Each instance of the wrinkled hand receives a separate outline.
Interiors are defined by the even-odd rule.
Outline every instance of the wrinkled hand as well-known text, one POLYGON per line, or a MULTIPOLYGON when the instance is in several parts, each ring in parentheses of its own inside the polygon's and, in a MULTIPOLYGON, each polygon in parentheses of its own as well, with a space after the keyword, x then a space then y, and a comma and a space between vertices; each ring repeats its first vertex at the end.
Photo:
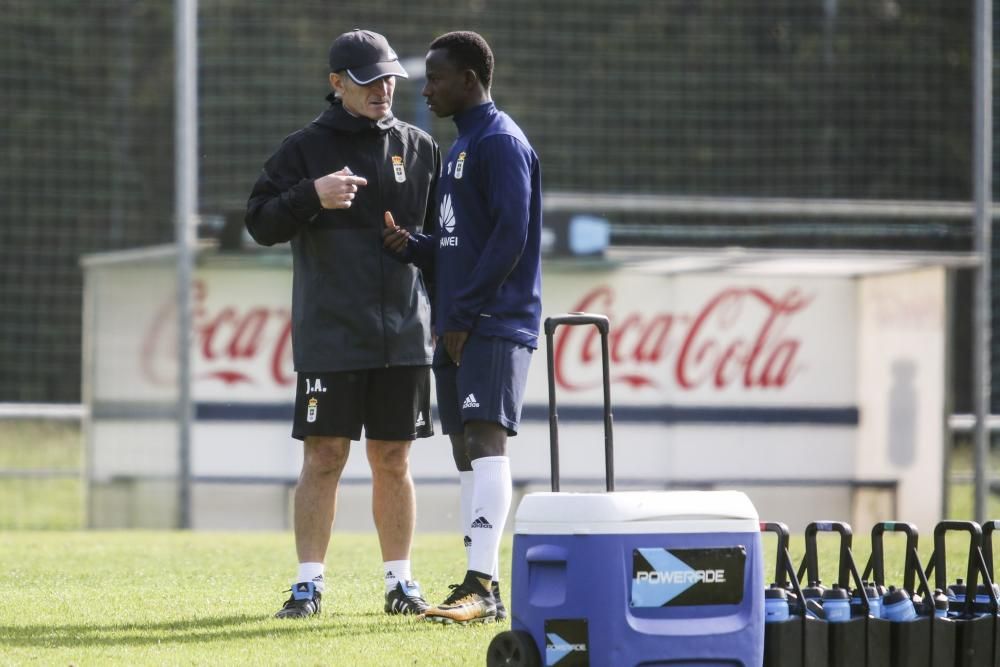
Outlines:
POLYGON ((315 180, 314 185, 323 208, 328 209, 345 209, 350 208, 359 186, 367 186, 367 180, 354 175, 350 168, 346 166, 340 170, 326 175, 315 180))
POLYGON ((456 366, 460 365, 462 353, 469 334, 467 331, 446 331, 443 336, 443 340, 446 351, 452 361, 456 366))
POLYGON ((382 232, 383 246, 394 253, 401 254, 405 250, 410 234, 406 229, 396 226, 392 213, 386 210, 384 218, 385 222, 385 227, 382 232))

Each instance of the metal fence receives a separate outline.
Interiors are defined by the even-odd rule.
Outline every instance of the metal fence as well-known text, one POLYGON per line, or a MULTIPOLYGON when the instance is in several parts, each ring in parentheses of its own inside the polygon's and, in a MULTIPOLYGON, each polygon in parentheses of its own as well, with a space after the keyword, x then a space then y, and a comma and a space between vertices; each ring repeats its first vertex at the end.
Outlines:
MULTIPOLYGON (((591 0, 487 3, 480 0, 345 3, 293 0, 281 3, 204 0, 199 9, 199 209, 205 217, 241 209, 261 164, 284 136, 311 120, 326 104, 326 49, 334 34, 357 25, 385 32, 404 59, 412 59, 413 80, 397 86, 396 114, 428 128, 447 147, 454 133, 450 122, 430 118, 419 94, 420 62, 432 37, 451 29, 474 29, 485 35, 496 51, 495 100, 521 122, 541 155, 547 189, 554 192, 646 196, 907 200, 970 201, 972 3, 839 0, 591 0)), ((0 202, 0 401, 76 402, 80 396, 80 253, 169 242, 173 237, 173 4, 155 0, 9 0, 0 14, 0 111, 3 115, 0 202)), ((821 245, 970 249, 972 233, 968 217, 955 220, 870 212, 845 219, 831 210, 814 216, 755 215, 742 208, 710 216, 667 208, 607 211, 621 239, 647 232, 660 243, 694 239, 700 244, 821 245)))
MULTIPOLYGON (((542 159, 549 211, 570 200, 611 219, 613 241, 677 245, 972 250, 974 239, 972 216, 974 3, 943 0, 909 3, 890 0, 577 0, 485 2, 481 0, 429 0, 421 3, 201 0, 198 15, 198 203, 205 230, 242 207, 262 163, 284 137, 317 115, 326 105, 326 50, 333 35, 354 26, 370 27, 387 35, 414 76, 397 87, 395 113, 431 131, 444 147, 455 136, 452 124, 430 117, 419 94, 423 55, 431 38, 451 29, 473 29, 485 35, 497 54, 494 99, 523 125, 542 159)), ((81 254, 170 242, 175 237, 174 4, 160 0, 7 0, 0 15, 0 146, 0 402, 79 403, 81 381, 81 254)), ((951 386, 956 411, 971 411, 972 278, 959 274, 951 386)), ((993 391, 993 412, 1000 412, 1000 391, 993 391)), ((994 362, 993 385, 1000 386, 1000 368, 994 362)))

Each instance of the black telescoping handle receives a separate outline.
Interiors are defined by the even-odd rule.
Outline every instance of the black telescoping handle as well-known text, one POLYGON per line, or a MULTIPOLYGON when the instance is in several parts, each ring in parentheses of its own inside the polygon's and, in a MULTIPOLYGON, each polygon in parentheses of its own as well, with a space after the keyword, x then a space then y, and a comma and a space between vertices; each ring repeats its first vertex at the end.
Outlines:
POLYGON ((900 532, 906 535, 904 565, 904 577, 903 588, 912 595, 915 591, 916 576, 921 567, 918 558, 918 532, 916 526, 912 523, 893 521, 876 523, 873 527, 871 533, 872 550, 869 564, 865 569, 862 578, 867 577, 869 572, 873 572, 873 582, 878 586, 886 586, 883 537, 885 532, 900 532))
POLYGON ((603 402, 606 487, 607 491, 614 491, 613 440, 613 432, 610 393, 610 372, 608 332, 610 327, 608 318, 603 315, 577 312, 547 317, 544 323, 544 330, 546 335, 549 400, 549 414, 551 465, 551 487, 553 492, 559 492, 559 469, 558 418, 555 387, 554 350, 554 334, 558 326, 594 325, 600 333, 602 349, 603 402))

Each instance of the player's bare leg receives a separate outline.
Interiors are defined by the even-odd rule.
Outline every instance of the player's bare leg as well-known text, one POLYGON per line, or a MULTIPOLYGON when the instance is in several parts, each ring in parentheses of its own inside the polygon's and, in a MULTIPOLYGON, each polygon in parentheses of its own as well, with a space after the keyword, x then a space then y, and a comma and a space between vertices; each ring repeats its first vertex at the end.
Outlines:
POLYGON ((408 464, 410 441, 399 441, 367 440, 367 454, 372 472, 372 511, 379 539, 383 560, 388 561, 409 559, 415 523, 415 491, 408 464))
POLYGON ((336 504, 339 481, 349 453, 350 441, 346 438, 309 436, 305 439, 302 469, 295 492, 294 507, 294 525, 300 574, 292 589, 292 595, 276 615, 280 618, 299 618, 319 613, 324 584, 323 567, 336 511, 336 504))
POLYGON ((392 614, 421 614, 428 606, 411 574, 410 567, 410 553, 415 525, 416 503, 414 486, 408 464, 410 441, 390 441, 369 439, 366 446, 368 459, 372 473, 372 512, 379 539, 386 577, 386 597, 385 612, 392 614))

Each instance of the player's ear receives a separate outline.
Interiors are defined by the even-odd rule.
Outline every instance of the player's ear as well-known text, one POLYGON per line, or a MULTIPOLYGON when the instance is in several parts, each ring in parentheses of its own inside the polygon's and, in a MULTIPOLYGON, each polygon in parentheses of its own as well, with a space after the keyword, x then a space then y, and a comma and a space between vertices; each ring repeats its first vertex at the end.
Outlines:
POLYGON ((344 84, 342 76, 338 73, 332 71, 329 75, 329 80, 331 88, 336 94, 341 95, 344 93, 344 84))
POLYGON ((465 87, 470 90, 474 89, 480 83, 478 76, 474 70, 470 69, 466 69, 463 73, 465 87))

